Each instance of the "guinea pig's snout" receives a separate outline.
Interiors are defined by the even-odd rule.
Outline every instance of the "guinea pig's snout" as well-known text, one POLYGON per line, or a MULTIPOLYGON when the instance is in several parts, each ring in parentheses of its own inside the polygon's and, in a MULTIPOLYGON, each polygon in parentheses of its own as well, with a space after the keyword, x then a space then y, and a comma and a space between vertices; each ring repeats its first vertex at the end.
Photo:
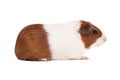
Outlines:
POLYGON ((107 40, 107 38, 105 37, 103 37, 103 41, 106 42, 107 40))
POLYGON ((94 47, 99 46, 106 42, 107 40, 106 36, 104 35, 98 39, 97 40, 91 47, 94 47))

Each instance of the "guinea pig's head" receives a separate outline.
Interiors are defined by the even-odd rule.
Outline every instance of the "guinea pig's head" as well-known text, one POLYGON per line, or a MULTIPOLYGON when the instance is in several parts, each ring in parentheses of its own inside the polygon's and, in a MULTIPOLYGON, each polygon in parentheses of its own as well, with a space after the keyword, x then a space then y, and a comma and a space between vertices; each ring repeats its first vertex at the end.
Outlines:
POLYGON ((89 48, 98 46, 102 44, 106 41, 106 37, 104 33, 98 28, 94 25, 89 22, 85 21, 81 21, 81 26, 79 30, 80 36, 81 34, 81 38, 85 46, 85 48, 89 48))

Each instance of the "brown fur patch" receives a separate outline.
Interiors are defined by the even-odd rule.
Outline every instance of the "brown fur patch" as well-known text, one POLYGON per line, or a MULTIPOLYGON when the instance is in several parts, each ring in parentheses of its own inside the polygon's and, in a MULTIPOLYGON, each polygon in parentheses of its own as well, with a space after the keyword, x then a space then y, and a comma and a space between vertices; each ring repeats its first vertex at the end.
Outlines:
POLYGON ((81 25, 79 31, 81 35, 81 37, 84 43, 86 48, 88 48, 94 43, 95 43, 98 38, 102 36, 102 32, 95 26, 89 22, 83 21, 81 21, 81 25))
POLYGON ((34 25, 30 25, 24 28, 20 33, 17 39, 15 48, 15 52, 18 59, 25 60, 30 60, 35 61, 45 58, 48 60, 52 59, 51 58, 51 55, 48 42, 47 39, 47 34, 45 30, 43 29, 43 25, 41 24, 32 24, 34 25))

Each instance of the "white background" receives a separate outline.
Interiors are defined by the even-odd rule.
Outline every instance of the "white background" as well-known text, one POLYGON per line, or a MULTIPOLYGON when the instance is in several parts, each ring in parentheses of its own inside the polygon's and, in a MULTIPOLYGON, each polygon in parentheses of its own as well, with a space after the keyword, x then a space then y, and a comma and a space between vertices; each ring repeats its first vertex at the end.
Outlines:
POLYGON ((119 31, 120 25, 120 4, 119 0, 0 0, 0 80, 120 80, 120 29, 119 31), (60 61, 38 62, 30 62, 17 60, 15 56, 14 49, 16 39, 19 32, 24 26, 34 23, 60 23, 75 20, 82 20, 86 20, 91 22, 95 25, 103 29, 107 36, 107 41, 104 45, 94 48, 90 49, 85 55, 89 57, 91 59, 89 60, 80 60, 64 61, 60 61))

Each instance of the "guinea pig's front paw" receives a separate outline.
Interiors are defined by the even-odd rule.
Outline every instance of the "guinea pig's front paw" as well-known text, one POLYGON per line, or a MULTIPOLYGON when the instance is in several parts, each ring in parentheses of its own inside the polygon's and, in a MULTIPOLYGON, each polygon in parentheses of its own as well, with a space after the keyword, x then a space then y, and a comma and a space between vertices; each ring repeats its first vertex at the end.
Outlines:
POLYGON ((84 60, 88 60, 89 58, 85 56, 83 56, 79 59, 84 60))

